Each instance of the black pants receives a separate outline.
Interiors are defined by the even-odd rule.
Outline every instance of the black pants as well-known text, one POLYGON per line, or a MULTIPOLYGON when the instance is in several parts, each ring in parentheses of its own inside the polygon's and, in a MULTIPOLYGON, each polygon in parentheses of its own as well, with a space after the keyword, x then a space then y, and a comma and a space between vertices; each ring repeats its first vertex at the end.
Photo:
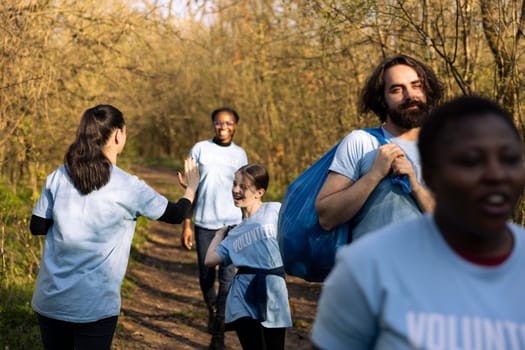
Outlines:
POLYGON ((284 350, 285 340, 286 328, 266 328, 262 326, 260 322, 249 317, 245 317, 237 320, 232 323, 231 326, 236 332, 243 350, 284 350))
POLYGON ((195 225, 195 236, 198 259, 199 279, 200 287, 206 303, 208 307, 216 307, 216 318, 224 322, 226 300, 232 279, 235 275, 235 269, 232 264, 225 266, 219 265, 218 273, 219 287, 217 292, 216 289, 217 272, 215 267, 211 268, 205 266, 204 262, 207 251, 210 244, 215 235, 216 230, 209 230, 195 225))
POLYGON ((50 318, 37 314, 40 326, 42 342, 45 350, 110 350, 114 333, 117 325, 118 316, 111 317, 88 323, 77 323, 62 321, 50 318))

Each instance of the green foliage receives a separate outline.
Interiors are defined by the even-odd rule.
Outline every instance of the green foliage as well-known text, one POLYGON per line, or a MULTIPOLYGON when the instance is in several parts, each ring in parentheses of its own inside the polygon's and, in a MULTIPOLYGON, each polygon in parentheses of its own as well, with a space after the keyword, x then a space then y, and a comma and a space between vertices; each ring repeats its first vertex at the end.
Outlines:
POLYGON ((13 224, 15 219, 27 217, 28 213, 26 209, 30 208, 31 198, 31 193, 26 184, 22 183, 11 188, 5 185, 5 182, 0 182, 0 212, 3 213, 2 217, 4 224, 13 224))
POLYGON ((32 286, 28 285, 14 285, 4 289, 0 289, 0 335, 0 349, 18 350, 16 349, 33 350, 42 349, 40 337, 40 333, 37 319, 30 305, 32 293, 32 286))
POLYGON ((39 259, 42 245, 41 238, 33 237, 29 232, 29 219, 31 215, 32 206, 31 193, 21 185, 21 189, 15 193, 11 190, 4 187, 0 187, 0 209, 1 213, 0 226, 0 288, 5 288, 6 286, 23 284, 24 281, 31 282, 36 275, 39 263, 39 259))
POLYGON ((138 217, 137 222, 135 233, 133 237, 132 243, 132 247, 136 249, 137 249, 141 248, 148 238, 147 233, 147 226, 149 222, 149 220, 143 217, 138 217))
POLYGON ((38 323, 30 305, 34 281, 38 267, 41 248, 41 239, 32 237, 29 233, 28 226, 28 219, 31 213, 31 191, 22 184, 15 191, 5 186, 0 186, 0 333, 0 349, 40 349, 41 344, 38 323))

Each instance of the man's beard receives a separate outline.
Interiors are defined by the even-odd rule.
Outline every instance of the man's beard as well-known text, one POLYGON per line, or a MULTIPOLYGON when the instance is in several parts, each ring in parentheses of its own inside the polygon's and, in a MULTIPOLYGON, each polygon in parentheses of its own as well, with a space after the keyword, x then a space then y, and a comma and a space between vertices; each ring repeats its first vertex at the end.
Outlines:
POLYGON ((407 129, 411 129, 415 128, 420 127, 428 115, 428 111, 429 109, 427 104, 416 100, 407 100, 406 102, 398 106, 397 108, 388 110, 388 114, 392 122, 396 125, 402 128, 407 129), (415 110, 408 109, 413 106, 417 106, 419 108, 415 110))

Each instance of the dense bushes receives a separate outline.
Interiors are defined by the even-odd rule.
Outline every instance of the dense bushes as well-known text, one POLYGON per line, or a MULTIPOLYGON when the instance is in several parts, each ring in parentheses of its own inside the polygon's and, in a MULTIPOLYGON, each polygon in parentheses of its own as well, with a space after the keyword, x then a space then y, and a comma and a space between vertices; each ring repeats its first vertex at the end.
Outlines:
POLYGON ((0 349, 41 349, 40 336, 36 319, 30 305, 33 285, 38 269, 42 245, 42 238, 32 237, 29 232, 28 225, 32 207, 31 192, 23 186, 19 186, 20 190, 15 192, 5 187, 0 187, 0 208, 1 212, 0 223, 0 349))
POLYGON ((31 308, 30 303, 32 292, 32 285, 19 283, 0 290, 0 349, 16 350, 20 349, 29 350, 37 350, 42 348, 40 338, 38 323, 36 318, 31 308))

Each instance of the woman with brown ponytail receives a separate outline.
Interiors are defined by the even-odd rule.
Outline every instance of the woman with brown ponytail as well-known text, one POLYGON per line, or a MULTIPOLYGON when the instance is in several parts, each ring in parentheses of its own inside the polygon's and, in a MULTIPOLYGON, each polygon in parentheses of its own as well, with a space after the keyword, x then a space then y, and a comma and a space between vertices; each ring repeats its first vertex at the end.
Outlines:
POLYGON ((48 176, 38 201, 33 209, 30 228, 33 235, 45 235, 46 239, 32 302, 32 306, 39 320, 44 349, 65 350, 110 349, 120 309, 120 288, 126 269, 137 218, 140 216, 169 223, 181 223, 191 208, 199 181, 198 165, 189 158, 185 160, 185 194, 174 204, 142 181, 117 166, 117 159, 126 144, 126 128, 122 112, 110 105, 99 105, 84 111, 75 139, 65 155, 65 164, 48 176))

